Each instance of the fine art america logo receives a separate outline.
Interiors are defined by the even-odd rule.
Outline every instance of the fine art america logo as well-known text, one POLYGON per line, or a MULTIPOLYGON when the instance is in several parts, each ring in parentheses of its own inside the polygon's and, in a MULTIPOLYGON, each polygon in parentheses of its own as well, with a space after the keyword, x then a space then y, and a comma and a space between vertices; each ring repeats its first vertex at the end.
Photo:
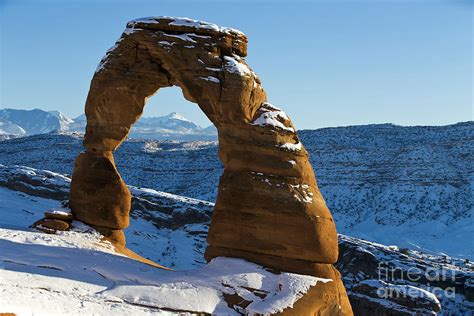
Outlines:
POLYGON ((441 268, 428 267, 423 269, 412 267, 406 270, 391 266, 386 263, 382 262, 378 266, 378 284, 377 295, 382 298, 397 298, 404 297, 419 298, 423 297, 428 298, 434 294, 437 298, 455 298, 455 287, 440 287, 440 285, 452 284, 455 283, 456 277, 454 270, 448 270, 441 268), (423 283, 424 290, 408 284, 414 283, 418 286, 423 283), (389 283, 396 280, 399 283, 404 283, 407 285, 395 285, 389 283))

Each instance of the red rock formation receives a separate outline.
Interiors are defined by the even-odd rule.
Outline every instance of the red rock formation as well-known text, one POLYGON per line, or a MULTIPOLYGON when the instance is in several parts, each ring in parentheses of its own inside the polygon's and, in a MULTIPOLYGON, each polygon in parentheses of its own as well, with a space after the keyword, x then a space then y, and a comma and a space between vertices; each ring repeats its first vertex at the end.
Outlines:
POLYGON ((247 37, 239 31, 193 20, 162 17, 130 21, 121 37, 102 60, 93 78, 86 104, 87 126, 84 144, 86 151, 77 158, 71 186, 71 207, 75 218, 104 230, 109 229, 108 235, 122 240, 117 231, 127 227, 129 221, 130 195, 115 166, 112 154, 128 135, 131 127, 141 115, 147 99, 161 88, 175 85, 181 88, 186 99, 197 104, 218 129, 219 139, 219 156, 226 169, 220 180, 219 190, 208 238, 209 245, 206 251, 206 260, 219 256, 227 256, 243 258, 277 270, 320 276, 330 275, 335 282, 322 292, 316 290, 313 295, 318 304, 308 303, 302 307, 309 314, 333 312, 333 307, 345 314, 352 314, 339 274, 332 266, 338 258, 337 236, 333 219, 320 193, 306 152, 299 140, 291 121, 284 112, 268 103, 259 78, 244 61, 247 51, 247 37), (330 307, 320 303, 331 298, 330 307))

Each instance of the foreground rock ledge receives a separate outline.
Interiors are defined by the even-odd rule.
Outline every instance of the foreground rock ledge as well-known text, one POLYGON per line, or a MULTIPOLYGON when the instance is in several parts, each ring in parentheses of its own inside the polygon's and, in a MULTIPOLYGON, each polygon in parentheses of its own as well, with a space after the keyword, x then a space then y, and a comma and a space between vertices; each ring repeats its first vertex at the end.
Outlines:
MULTIPOLYGON (((155 17, 131 21, 120 38, 101 61, 93 77, 86 103, 87 126, 84 142, 86 151, 77 158, 71 185, 70 205, 75 218, 93 226, 116 231, 128 227, 131 195, 115 166, 112 153, 126 138, 132 126, 142 114, 146 100, 162 87, 179 86, 186 99, 197 104, 218 129, 219 139, 219 157, 225 168, 220 180, 217 199, 208 238, 207 260, 221 256, 243 258, 276 270, 325 277, 331 275, 336 285, 316 294, 326 299, 337 298, 335 305, 340 313, 348 314, 352 313, 338 273, 332 266, 338 256, 335 224, 319 190, 306 152, 289 117, 281 110, 268 102, 260 80, 243 58, 247 53, 247 38, 242 32, 204 22, 166 17, 155 17)), ((304 306, 305 314, 322 313, 321 304, 316 308, 311 300, 304 306)))

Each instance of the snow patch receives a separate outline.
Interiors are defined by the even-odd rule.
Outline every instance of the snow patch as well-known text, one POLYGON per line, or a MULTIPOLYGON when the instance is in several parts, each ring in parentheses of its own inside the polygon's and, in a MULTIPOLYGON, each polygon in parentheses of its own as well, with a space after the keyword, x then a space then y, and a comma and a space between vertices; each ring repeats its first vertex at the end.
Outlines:
POLYGON ((285 112, 269 103, 266 102, 258 109, 262 113, 250 124, 260 126, 271 126, 290 132, 296 132, 292 127, 288 127, 283 123, 289 122, 289 118, 285 112))
POLYGON ((298 193, 293 196, 298 200, 298 201, 306 203, 312 203, 314 194, 312 193, 310 185, 304 184, 291 185, 291 183, 289 186, 298 193))
POLYGON ((237 58, 237 56, 232 57, 230 56, 224 56, 225 63, 224 66, 230 73, 234 73, 240 75, 241 77, 245 76, 249 76, 253 73, 252 72, 248 66, 240 61, 241 60, 237 58))
POLYGON ((158 16, 155 17, 146 17, 132 20, 129 23, 139 22, 143 23, 152 24, 156 24, 160 23, 162 19, 171 20, 167 25, 178 26, 184 26, 193 28, 199 30, 199 29, 204 30, 209 30, 217 32, 220 32, 228 34, 232 33, 237 34, 241 36, 245 35, 240 31, 232 28, 226 27, 222 27, 215 24, 203 21, 194 20, 186 17, 180 17, 158 16))
POLYGON ((229 308, 222 298, 222 293, 236 294, 243 299, 252 302, 244 310, 246 314, 270 314, 282 311, 285 308, 291 306, 308 291, 310 287, 320 282, 326 283, 332 280, 309 276, 286 273, 276 275, 269 272, 259 266, 244 260, 218 257, 214 259, 208 264, 200 269, 180 272, 162 272, 155 276, 150 275, 146 285, 139 285, 135 283, 119 284, 110 290, 104 291, 103 295, 121 299, 127 302, 139 303, 151 307, 198 311, 204 312, 215 315, 239 315, 236 311, 229 308), (265 298, 255 295, 254 291, 266 294, 265 298))
POLYGON ((69 210, 54 208, 44 211, 50 214, 55 215, 67 216, 71 215, 71 212, 69 210))
POLYGON ((198 77, 198 78, 206 81, 210 81, 216 83, 220 83, 220 80, 218 78, 211 76, 208 76, 204 77, 198 77))
POLYGON ((172 43, 168 41, 158 41, 158 44, 164 45, 171 46, 175 44, 174 42, 172 43))
POLYGON ((293 143, 285 143, 278 146, 279 148, 293 152, 297 152, 302 150, 302 144, 299 142, 295 144, 293 143))
POLYGON ((358 283, 361 284, 365 284, 371 287, 376 288, 380 291, 386 293, 397 293, 394 295, 398 296, 402 295, 410 297, 414 299, 424 298, 430 301, 435 304, 440 305, 438 298, 432 293, 420 288, 409 285, 403 285, 393 284, 380 280, 370 279, 368 280, 364 280, 358 283))
POLYGON ((198 43, 190 37, 189 34, 183 33, 185 34, 173 34, 165 33, 162 35, 168 36, 166 37, 171 37, 179 39, 183 41, 185 41, 193 43, 198 43))
MULTIPOLYGON (((210 67, 206 67, 206 69, 212 71, 220 72, 223 70, 220 68, 210 67)), ((200 59, 198 60, 201 62, 202 62, 200 59)))

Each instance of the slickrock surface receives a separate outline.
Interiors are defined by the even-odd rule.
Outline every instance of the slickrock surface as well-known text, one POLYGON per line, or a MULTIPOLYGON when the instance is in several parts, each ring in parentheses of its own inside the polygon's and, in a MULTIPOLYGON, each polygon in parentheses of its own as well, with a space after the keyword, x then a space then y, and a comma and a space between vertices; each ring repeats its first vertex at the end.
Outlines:
POLYGON ((93 226, 116 231, 128 227, 131 195, 116 168, 112 153, 126 138, 132 125, 141 116, 146 100, 161 88, 175 85, 181 88, 186 99, 197 104, 219 130, 219 156, 224 166, 224 172, 220 179, 218 195, 208 236, 207 260, 221 256, 238 257, 278 270, 324 277, 321 273, 331 271, 334 282, 326 290, 314 292, 316 304, 305 305, 308 312, 334 315, 334 309, 346 314, 352 313, 338 273, 332 266, 338 258, 337 236, 333 219, 319 191, 307 153, 300 141, 288 116, 281 110, 268 103, 259 78, 246 63, 247 37, 239 31, 195 20, 161 17, 140 19, 129 22, 123 34, 102 60, 93 78, 86 104, 87 127, 84 142, 86 150, 76 160, 71 186, 70 205, 75 218, 93 226))

